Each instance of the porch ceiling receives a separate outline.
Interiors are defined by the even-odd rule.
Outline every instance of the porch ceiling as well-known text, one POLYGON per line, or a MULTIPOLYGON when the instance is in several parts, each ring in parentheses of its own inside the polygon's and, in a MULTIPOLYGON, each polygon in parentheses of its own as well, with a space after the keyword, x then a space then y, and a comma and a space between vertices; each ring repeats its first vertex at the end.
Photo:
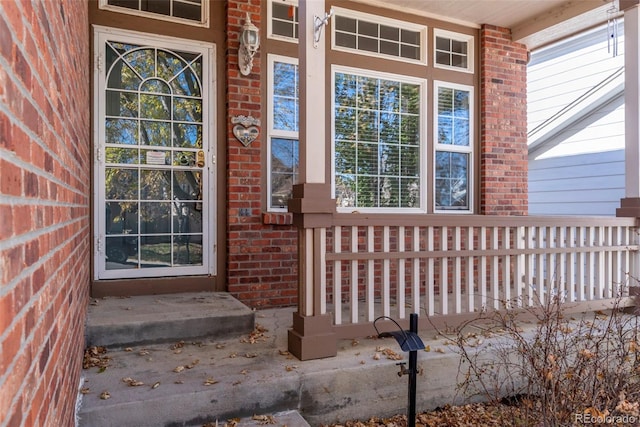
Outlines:
MULTIPOLYGON (((395 10, 401 9, 421 15, 472 26, 479 26, 483 24, 489 24, 512 29, 513 39, 527 45, 531 50, 553 42, 606 22, 608 15, 606 11, 612 7, 611 0, 395 0, 391 3, 387 0, 356 0, 365 3, 383 7, 393 6, 395 10)), ((614 0, 617 8, 619 0, 614 0)))

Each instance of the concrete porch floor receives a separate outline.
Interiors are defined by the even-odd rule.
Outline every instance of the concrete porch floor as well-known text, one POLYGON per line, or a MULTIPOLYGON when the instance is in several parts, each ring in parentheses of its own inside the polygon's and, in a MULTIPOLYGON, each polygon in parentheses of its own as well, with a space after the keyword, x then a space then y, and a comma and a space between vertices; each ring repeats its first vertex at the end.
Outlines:
MULTIPOLYGON (((253 332, 224 338, 185 339, 169 343, 139 345, 123 348, 109 348, 102 357, 109 357, 108 366, 102 373, 98 366, 83 370, 81 402, 78 416, 80 427, 120 426, 149 427, 194 427, 218 420, 222 427, 227 419, 273 414, 277 425, 292 427, 315 426, 341 421, 405 413, 408 401, 407 390, 407 376, 398 377, 398 361, 393 358, 394 352, 408 362, 408 354, 402 352, 393 338, 367 338, 339 341, 337 357, 302 362, 287 353, 287 330, 291 327, 293 308, 263 310, 255 312, 255 328, 253 332), (110 396, 107 400, 100 397, 105 391, 110 396)), ((423 411, 447 404, 459 403, 464 399, 455 392, 459 357, 442 337, 435 337, 434 333, 420 333, 431 352, 421 351, 418 355, 419 368, 417 410, 423 411)), ((239 425, 256 425, 248 420, 239 425)))

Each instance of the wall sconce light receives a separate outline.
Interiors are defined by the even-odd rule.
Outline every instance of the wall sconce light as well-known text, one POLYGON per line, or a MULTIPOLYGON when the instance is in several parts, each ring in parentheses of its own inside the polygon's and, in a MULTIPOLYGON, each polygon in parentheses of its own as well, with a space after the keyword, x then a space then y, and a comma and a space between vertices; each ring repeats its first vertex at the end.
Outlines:
POLYGON ((260 42, 259 30, 251 21, 248 13, 247 12, 240 37, 240 45, 238 53, 238 66, 242 75, 246 76, 250 74, 253 66, 253 58, 257 52, 260 42))

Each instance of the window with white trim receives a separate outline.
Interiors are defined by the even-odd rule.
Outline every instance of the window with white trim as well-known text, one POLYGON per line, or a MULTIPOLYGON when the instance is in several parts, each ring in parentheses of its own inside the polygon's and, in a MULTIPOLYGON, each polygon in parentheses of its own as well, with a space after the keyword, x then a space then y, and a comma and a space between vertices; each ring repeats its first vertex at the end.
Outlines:
POLYGON ((298 41, 299 20, 298 15, 298 2, 294 0, 273 0, 269 2, 268 15, 268 33, 269 37, 291 41, 298 41))
POLYGON ((427 27, 424 26, 344 9, 334 8, 334 14, 332 30, 332 49, 352 51, 362 54, 382 57, 422 64, 426 64, 425 45, 427 27))
POLYGON ((473 72, 474 44, 474 36, 462 34, 443 30, 434 29, 434 63, 436 67, 441 68, 453 69, 460 71, 473 72))
POLYGON ((435 195, 434 199, 436 211, 471 210, 473 147, 473 87, 444 82, 436 81, 434 87, 436 122, 434 129, 435 151, 434 183, 435 189, 435 195))
POLYGON ((379 73, 342 67, 333 67, 333 148, 334 160, 333 189, 339 210, 348 211, 357 210, 417 212, 424 212, 423 155, 425 142, 422 131, 422 119, 425 115, 423 104, 426 80, 403 76, 379 73))
POLYGON ((268 186, 268 210, 273 211, 287 211, 287 201, 291 198, 293 184, 297 183, 299 164, 299 84, 298 63, 297 59, 274 55, 268 55, 268 89, 269 93, 268 102, 268 118, 269 122, 268 135, 268 169, 269 173, 268 186))
POLYGON ((155 0, 151 1, 147 0, 100 0, 99 7, 103 9, 115 11, 130 14, 148 16, 157 19, 179 22, 191 25, 204 26, 208 26, 208 1, 196 0, 155 0))

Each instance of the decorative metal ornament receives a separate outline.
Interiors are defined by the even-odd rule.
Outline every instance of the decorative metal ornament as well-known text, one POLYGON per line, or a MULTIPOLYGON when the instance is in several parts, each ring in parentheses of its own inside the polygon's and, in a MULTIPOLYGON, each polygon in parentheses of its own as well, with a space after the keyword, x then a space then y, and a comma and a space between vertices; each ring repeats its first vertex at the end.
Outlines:
POLYGON ((260 124, 259 120, 251 116, 240 115, 232 117, 231 122, 234 125, 232 129, 234 135, 245 147, 251 144, 259 135, 259 129, 258 127, 260 124))

